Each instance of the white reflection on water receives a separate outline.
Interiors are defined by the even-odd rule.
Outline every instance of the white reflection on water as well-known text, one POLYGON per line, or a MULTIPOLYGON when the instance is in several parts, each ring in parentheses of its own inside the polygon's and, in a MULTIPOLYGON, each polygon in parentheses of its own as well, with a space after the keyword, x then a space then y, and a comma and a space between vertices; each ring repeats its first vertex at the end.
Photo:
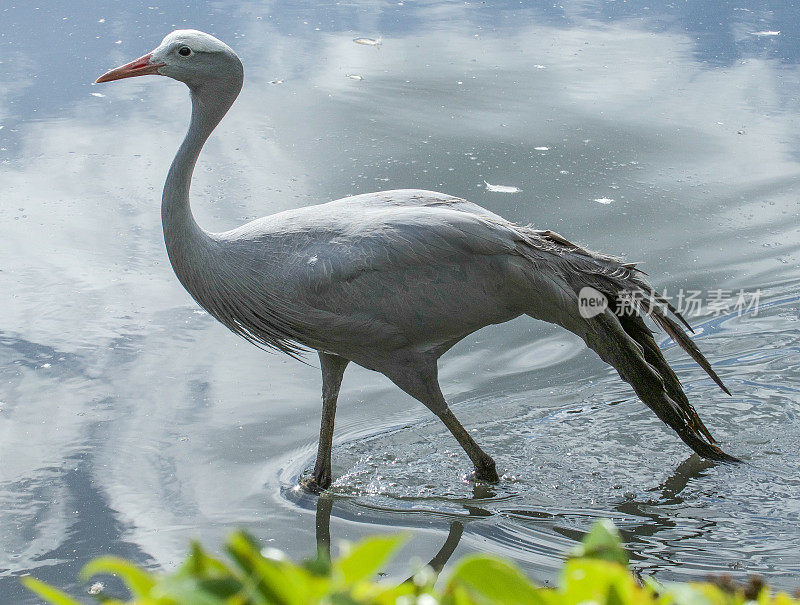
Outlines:
MULTIPOLYGON (((232 44, 243 56, 248 78, 241 98, 212 139, 199 164, 193 188, 197 218, 206 228, 223 229, 255 216, 368 190, 416 186, 462 195, 518 221, 556 229, 572 239, 641 261, 657 286, 747 288, 788 284, 779 295, 797 295, 798 125, 790 100, 797 95, 797 68, 754 55, 720 69, 699 63, 692 38, 679 32, 641 30, 635 23, 586 21, 574 7, 569 28, 540 25, 524 10, 515 29, 486 30, 458 3, 437 3, 415 10, 421 26, 406 33, 382 32, 377 19, 358 23, 362 31, 383 33, 381 50, 353 44, 351 32, 290 35, 239 8, 241 34, 232 44), (482 180, 518 184, 523 194, 492 197, 482 180), (588 203, 604 196, 617 200, 610 205, 588 203), (364 75, 362 83, 343 77, 349 72, 364 75), (281 87, 268 84, 277 74, 286 79, 281 87)), ((259 352, 234 338, 197 309, 172 275, 163 248, 158 207, 161 183, 188 118, 188 99, 181 84, 150 77, 102 87, 103 98, 78 97, 64 115, 21 123, 17 151, 2 169, 0 230, 6 251, 0 269, 3 386, 0 392, 0 499, 2 506, 0 569, 15 571, 91 556, 117 544, 135 545, 138 558, 169 566, 195 533, 215 536, 244 523, 300 556, 313 551, 306 518, 278 494, 280 484, 308 464, 318 422, 318 369, 259 352), (106 516, 119 526, 113 535, 68 555, 79 531, 102 534, 106 516), (89 488, 96 494, 81 526, 72 507, 89 488)), ((516 322, 477 333, 442 360, 443 387, 469 425, 499 454, 498 461, 512 479, 498 490, 514 504, 489 506, 494 520, 468 530, 464 548, 490 548, 519 559, 542 575, 595 510, 631 516, 625 502, 647 509, 645 492, 666 481, 687 452, 575 338, 549 327, 516 322), (517 522, 538 515, 559 520, 544 529, 517 522)), ((401 498, 424 496, 431 511, 453 512, 441 489, 467 499, 466 462, 420 407, 376 375, 354 368, 345 380, 337 427, 339 490, 362 496, 364 506, 401 508, 401 498)), ((739 397, 732 401, 715 392, 675 350, 670 353, 716 432, 764 465, 798 462, 790 443, 798 433, 794 396, 774 386, 796 375, 796 305, 765 319, 730 322, 700 342, 739 397), (736 357, 766 350, 777 356, 761 365, 736 357), (757 440, 777 427, 777 444, 757 440), (742 414, 751 420, 741 437, 742 414)), ((662 504, 653 535, 636 526, 652 557, 703 567, 683 545, 714 512, 715 484, 728 487, 740 502, 778 499, 767 521, 755 510, 737 509, 720 531, 755 546, 796 511, 792 482, 729 469, 688 473, 690 490, 680 505, 662 504)), ((779 582, 797 564, 787 557, 785 565, 754 560, 759 571, 772 571, 779 582)), ((0 94, 25 95, 24 69, 0 86, 0 94)), ((97 75, 118 61, 119 48, 94 58, 97 75)), ((136 32, 145 41, 130 58, 156 44, 164 33, 136 32)), ((379 511, 369 521, 377 526, 408 523, 379 511)), ((12 111, 0 96, 0 124, 12 111)), ((724 551, 713 564, 725 568, 724 551)), ((702 539, 720 539, 711 528, 702 539)))

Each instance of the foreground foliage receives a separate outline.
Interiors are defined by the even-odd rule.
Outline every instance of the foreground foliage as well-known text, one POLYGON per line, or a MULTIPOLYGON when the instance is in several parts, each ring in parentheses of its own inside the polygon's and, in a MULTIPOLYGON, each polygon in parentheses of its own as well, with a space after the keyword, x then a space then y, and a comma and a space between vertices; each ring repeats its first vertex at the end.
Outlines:
MULTIPOLYGON (((518 604, 551 605, 605 604, 612 605, 738 605, 754 601, 761 605, 800 605, 800 601, 782 593, 774 595, 757 581, 740 588, 727 581, 712 583, 662 584, 650 579, 640 583, 628 569, 628 558, 617 531, 610 522, 599 522, 589 533, 564 566, 558 588, 539 588, 511 563, 489 555, 472 555, 461 559, 438 587, 434 586, 437 578, 430 568, 423 569, 401 584, 375 580, 374 576, 402 544, 403 536, 370 538, 355 544, 333 562, 324 554, 301 564, 292 563, 278 550, 261 548, 254 538, 242 531, 233 534, 224 547, 230 560, 225 562, 211 556, 197 543, 193 544, 187 559, 179 569, 170 573, 150 573, 122 559, 103 557, 90 562, 82 571, 81 579, 87 582, 99 575, 116 575, 125 582, 133 596, 131 603, 139 605, 300 605, 318 603, 337 605, 364 604, 430 605, 443 604, 461 605, 518 604)), ((23 583, 47 602, 58 605, 80 605, 78 601, 53 587, 27 576, 23 583)), ((99 581, 88 590, 98 602, 120 604, 125 602, 104 594, 99 581)))

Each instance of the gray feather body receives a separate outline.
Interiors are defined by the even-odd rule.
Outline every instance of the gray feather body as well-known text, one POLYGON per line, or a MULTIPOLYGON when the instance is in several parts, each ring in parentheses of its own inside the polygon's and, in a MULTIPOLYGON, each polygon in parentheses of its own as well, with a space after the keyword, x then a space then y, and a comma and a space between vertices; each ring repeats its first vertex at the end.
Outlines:
MULTIPOLYGON (((577 260, 565 257, 572 252, 542 237, 539 232, 513 224, 465 200, 432 191, 400 190, 366 194, 272 215, 220 234, 206 234, 213 251, 193 257, 204 257, 208 262, 194 264, 185 285, 198 302, 224 323, 265 346, 294 351, 297 345, 335 353, 377 370, 400 353, 440 355, 465 336, 486 325, 505 322, 524 313, 571 328, 585 322, 578 314, 577 294, 567 282, 577 260), (268 312, 261 319, 254 311, 268 312)), ((586 255, 582 268, 610 280, 620 265, 586 255)), ((596 283, 591 274, 587 273, 587 282, 596 283)))

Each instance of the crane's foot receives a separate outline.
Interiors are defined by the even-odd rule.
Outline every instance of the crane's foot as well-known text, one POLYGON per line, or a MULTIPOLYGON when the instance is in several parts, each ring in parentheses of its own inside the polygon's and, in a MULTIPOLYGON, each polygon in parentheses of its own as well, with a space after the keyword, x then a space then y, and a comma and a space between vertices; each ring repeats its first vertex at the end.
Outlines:
POLYGON ((499 482, 499 477, 497 473, 495 463, 493 459, 488 457, 479 464, 475 464, 475 473, 476 479, 493 483, 499 482))
POLYGON ((311 476, 302 477, 300 480, 300 485, 307 491, 311 493, 318 494, 329 488, 332 482, 332 477, 330 469, 323 469, 321 470, 315 470, 311 476))

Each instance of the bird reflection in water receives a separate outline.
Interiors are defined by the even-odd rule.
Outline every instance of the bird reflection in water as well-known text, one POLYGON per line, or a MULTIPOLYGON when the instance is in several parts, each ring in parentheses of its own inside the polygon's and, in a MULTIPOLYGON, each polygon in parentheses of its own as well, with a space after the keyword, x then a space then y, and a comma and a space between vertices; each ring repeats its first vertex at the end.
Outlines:
MULTIPOLYGON (((571 547, 582 540, 592 523, 604 516, 616 521, 624 542, 630 549, 632 571, 637 574, 652 568, 644 556, 637 554, 637 545, 666 532, 684 533, 674 519, 657 511, 659 507, 681 505, 684 501, 681 494, 688 485, 705 474, 715 464, 692 454, 676 467, 666 479, 646 492, 651 497, 639 498, 624 497, 609 507, 606 514, 596 511, 584 515, 573 511, 556 512, 549 510, 496 506, 507 501, 506 497, 498 497, 492 486, 480 483, 473 485, 472 498, 446 499, 448 510, 455 504, 464 511, 455 518, 445 510, 435 515, 451 517, 447 526, 447 535, 438 552, 432 556, 427 565, 437 574, 441 572, 455 551, 465 531, 470 531, 470 523, 479 522, 471 527, 472 534, 490 538, 492 543, 504 543, 509 541, 507 524, 484 523, 494 517, 514 518, 536 527, 536 535, 542 539, 530 543, 524 550, 541 551, 543 547, 557 550, 549 553, 551 559, 562 560, 567 557, 571 547), (554 534, 567 539, 568 545, 556 543, 552 538, 554 534), (575 529, 576 518, 583 518, 582 529, 575 529)), ((365 506, 351 496, 338 495, 331 491, 323 491, 318 496, 288 485, 282 492, 285 497, 301 508, 315 510, 315 531, 317 550, 322 556, 331 557, 331 517, 345 520, 385 527, 387 510, 401 517, 405 511, 397 509, 383 509, 374 503, 365 506)), ((700 529, 694 527, 685 535, 676 535, 672 541, 696 537, 712 530, 715 522, 704 521, 700 529)), ((419 528, 419 511, 407 514, 408 522, 398 521, 398 528, 419 528)), ((514 539, 517 543, 524 537, 515 534, 514 539)), ((424 502, 427 507, 433 503, 427 497, 424 502)))
MULTIPOLYGON (((324 492, 317 498, 315 522, 315 533, 318 555, 331 559, 331 539, 330 524, 332 509, 336 497, 328 492, 324 492)), ((462 520, 458 519, 450 522, 448 535, 444 543, 437 553, 430 559, 427 565, 436 575, 440 573, 454 552, 462 537, 464 526, 462 520)), ((413 580, 413 576, 404 581, 408 582, 413 580)))

